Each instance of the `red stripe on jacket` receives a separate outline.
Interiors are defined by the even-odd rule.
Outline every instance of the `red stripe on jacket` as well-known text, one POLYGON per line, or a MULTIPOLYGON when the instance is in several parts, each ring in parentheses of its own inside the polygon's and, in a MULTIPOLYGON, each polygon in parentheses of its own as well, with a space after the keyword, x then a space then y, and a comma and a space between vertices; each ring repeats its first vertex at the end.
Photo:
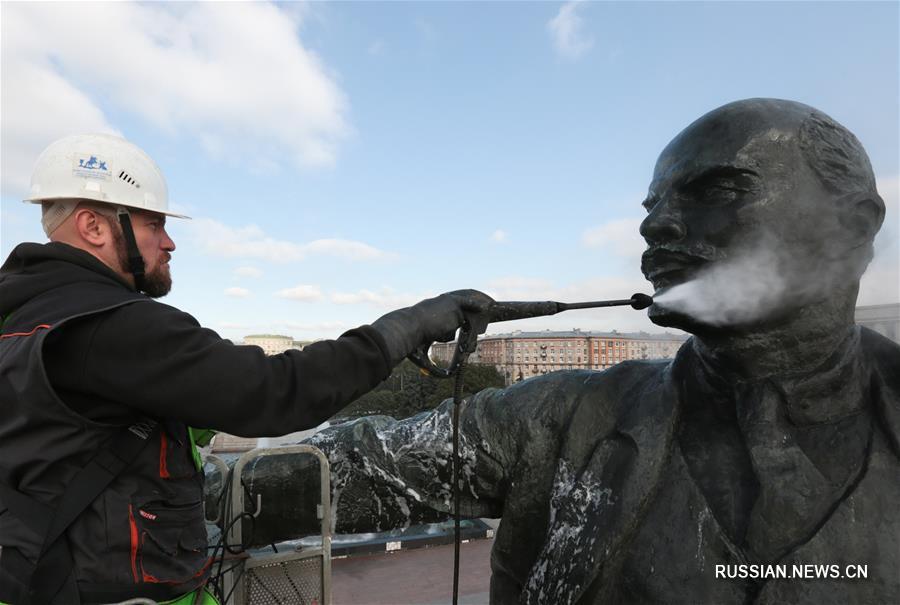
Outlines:
POLYGON ((0 339, 15 337, 26 337, 34 335, 39 329, 50 329, 52 325, 46 324, 41 324, 32 329, 30 332, 22 332, 0 335, 0 339))

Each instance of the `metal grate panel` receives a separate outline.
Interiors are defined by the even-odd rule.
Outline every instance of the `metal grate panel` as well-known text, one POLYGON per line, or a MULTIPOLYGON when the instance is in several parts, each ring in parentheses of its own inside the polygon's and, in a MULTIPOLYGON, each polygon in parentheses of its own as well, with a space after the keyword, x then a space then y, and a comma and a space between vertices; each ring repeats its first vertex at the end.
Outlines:
POLYGON ((311 557, 302 559, 265 563, 245 570, 246 605, 322 605, 324 601, 322 581, 322 557, 311 557))

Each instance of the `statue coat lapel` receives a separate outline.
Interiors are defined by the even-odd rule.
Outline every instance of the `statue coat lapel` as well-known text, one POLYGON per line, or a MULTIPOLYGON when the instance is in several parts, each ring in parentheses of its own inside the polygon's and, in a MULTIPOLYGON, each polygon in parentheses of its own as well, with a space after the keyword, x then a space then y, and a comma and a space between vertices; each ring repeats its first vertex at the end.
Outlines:
POLYGON ((677 413, 677 394, 670 364, 663 373, 654 375, 648 380, 627 385, 613 401, 603 396, 581 402, 572 419, 569 436, 563 444, 551 493, 547 537, 542 550, 532 568, 521 599, 522 603, 575 603, 610 565, 638 523, 658 484, 672 445, 677 413), (605 406, 615 406, 612 415, 605 406))

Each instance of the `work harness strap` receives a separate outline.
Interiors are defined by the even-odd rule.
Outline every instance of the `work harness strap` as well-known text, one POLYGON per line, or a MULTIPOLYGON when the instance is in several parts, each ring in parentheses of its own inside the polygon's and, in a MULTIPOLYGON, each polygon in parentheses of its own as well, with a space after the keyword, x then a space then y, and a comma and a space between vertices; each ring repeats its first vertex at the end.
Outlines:
POLYGON ((129 265, 129 270, 134 277, 136 290, 142 292, 144 288, 145 270, 145 264, 136 242, 129 212, 123 207, 117 208, 117 216, 121 226, 123 235, 125 242, 129 265))
MULTIPOLYGON (((70 481, 57 506, 53 509, 0 482, 0 498, 9 511, 39 535, 45 536, 36 564, 32 565, 15 549, 4 549, 2 556, 3 567, 11 566, 3 571, 28 588, 27 592, 13 601, 19 605, 50 603, 62 589, 67 603, 78 597, 78 592, 72 572, 73 562, 64 532, 76 519, 137 456, 158 429, 158 423, 150 418, 120 429, 105 448, 101 449, 70 481)), ((0 582, 5 582, 4 573, 0 573, 0 582)), ((9 590, 13 586, 3 586, 9 590)))

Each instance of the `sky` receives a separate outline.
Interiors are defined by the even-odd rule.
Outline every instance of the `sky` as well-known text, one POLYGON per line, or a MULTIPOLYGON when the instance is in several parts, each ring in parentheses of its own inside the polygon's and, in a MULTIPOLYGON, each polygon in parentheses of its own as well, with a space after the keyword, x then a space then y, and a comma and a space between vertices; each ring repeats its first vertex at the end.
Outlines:
MULTIPOLYGON (((900 19, 898 2, 599 2, 79 3, 1 2, 0 96, 0 254, 4 259, 20 241, 44 241, 38 205, 24 204, 33 163, 43 148, 61 136, 89 132, 119 133, 150 153, 169 182, 170 209, 190 215, 192 220, 169 219, 169 231, 175 241, 172 293, 161 300, 193 315, 201 324, 236 342, 249 334, 276 333, 304 340, 335 337, 390 310, 445 291, 474 287, 502 300, 589 300, 621 298, 653 290, 640 273, 642 207, 654 164, 662 148, 691 121, 724 103, 752 96, 800 100, 825 112, 853 131, 867 148, 888 211, 873 261, 861 284, 860 305, 900 301, 898 186, 900 171, 900 19)), ((489 334, 515 329, 661 331, 640 312, 623 308, 582 311, 490 326, 489 334)))

